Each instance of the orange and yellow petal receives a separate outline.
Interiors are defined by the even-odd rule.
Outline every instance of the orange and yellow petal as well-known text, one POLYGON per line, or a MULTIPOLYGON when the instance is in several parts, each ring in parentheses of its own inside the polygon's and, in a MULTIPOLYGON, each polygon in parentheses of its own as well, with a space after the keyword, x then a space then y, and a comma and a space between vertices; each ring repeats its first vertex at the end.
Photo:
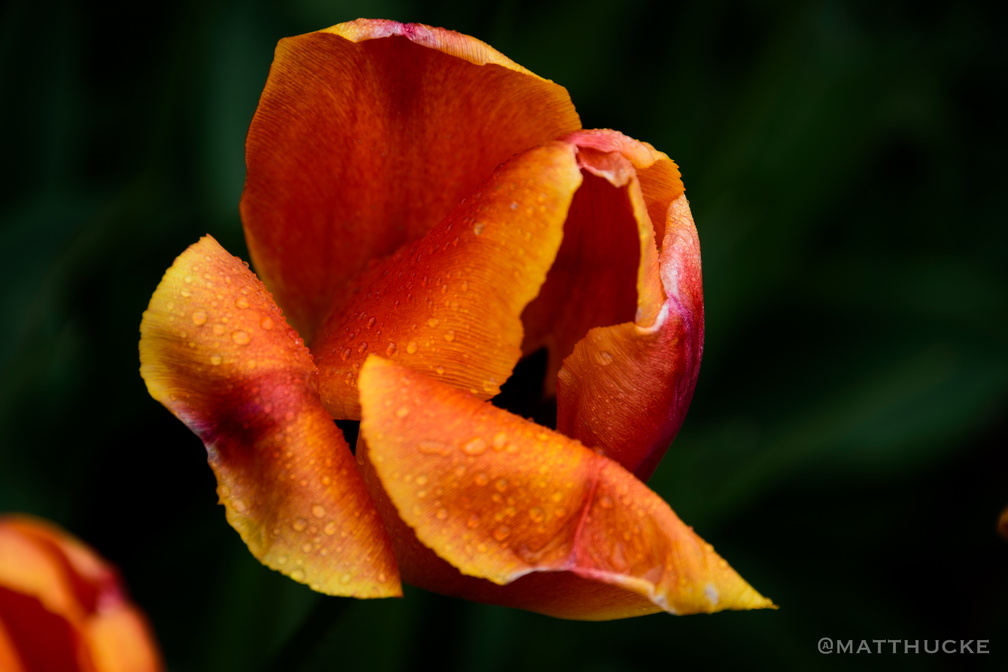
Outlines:
POLYGON ((92 672, 143 672, 163 669, 158 648, 145 618, 128 600, 115 570, 81 542, 51 524, 30 517, 12 516, 0 518, 0 669, 14 672, 36 670, 76 670, 92 672))
POLYGON ((400 596, 398 570, 386 534, 341 432, 320 405, 316 366, 297 334, 289 327, 269 293, 245 265, 207 235, 180 255, 161 281, 142 320, 140 349, 141 373, 151 394, 202 438, 218 482, 218 493, 229 521, 257 559, 268 566, 327 594, 361 597, 400 596))
POLYGON ((389 358, 485 399, 496 395, 521 355, 522 311, 539 292, 563 239, 563 227, 573 196, 583 180, 570 144, 555 142, 532 149, 503 164, 463 202, 423 238, 373 266, 353 281, 355 292, 322 327, 312 351, 320 371, 322 403, 335 418, 360 418, 356 381, 362 363, 370 353, 389 358))
POLYGON ((362 369, 359 383, 363 414, 361 430, 367 445, 366 455, 393 507, 418 540, 461 574, 485 581, 473 584, 464 580, 438 585, 445 574, 434 566, 430 577, 417 576, 421 587, 517 606, 557 616, 590 620, 627 617, 664 610, 679 614, 773 606, 746 583, 656 495, 625 469, 569 438, 512 415, 425 376, 377 357, 370 357, 362 369))
POLYGON ((240 207, 253 263, 294 326, 309 342, 346 282, 365 269, 369 261, 388 255, 404 244, 418 239, 475 189, 500 163, 520 152, 580 128, 580 122, 565 89, 522 68, 477 39, 453 32, 416 24, 361 20, 281 41, 246 142, 247 179, 240 207))
POLYGON ((666 299, 655 321, 646 326, 633 322, 592 329, 564 362, 557 379, 557 430, 601 449, 644 481, 650 476, 681 426, 693 394, 703 350, 704 319, 699 246, 696 230, 685 196, 679 196, 670 205, 665 222, 665 234, 660 256, 660 271, 666 299))

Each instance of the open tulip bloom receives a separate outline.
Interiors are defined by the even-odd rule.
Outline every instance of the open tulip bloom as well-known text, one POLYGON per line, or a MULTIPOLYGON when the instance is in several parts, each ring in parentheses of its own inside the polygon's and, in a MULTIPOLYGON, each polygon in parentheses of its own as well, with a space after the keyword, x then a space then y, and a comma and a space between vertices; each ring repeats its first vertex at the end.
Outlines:
POLYGON ((664 153, 612 130, 583 130, 565 89, 530 72, 476 39, 446 30, 379 20, 361 20, 281 41, 246 142, 247 178, 240 208, 255 274, 208 235, 179 255, 154 293, 141 325, 140 368, 150 393, 203 439, 229 523, 260 562, 323 593, 361 598, 400 596, 402 582, 450 595, 567 618, 601 620, 665 611, 678 614, 771 606, 644 484, 681 425, 692 395, 702 354, 703 303, 698 239, 677 167, 664 153), (556 398, 556 431, 489 404, 523 356, 546 349, 545 396, 556 398), (353 452, 334 420, 360 420, 359 438, 353 452))

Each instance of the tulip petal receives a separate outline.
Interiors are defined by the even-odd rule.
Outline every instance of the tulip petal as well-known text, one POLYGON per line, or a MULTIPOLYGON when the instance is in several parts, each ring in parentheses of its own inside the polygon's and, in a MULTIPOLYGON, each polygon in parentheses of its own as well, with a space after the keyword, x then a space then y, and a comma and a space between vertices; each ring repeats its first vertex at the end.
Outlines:
POLYGON ((564 231, 564 242, 539 296, 522 314, 527 333, 522 350, 527 354, 545 345, 550 350, 545 394, 557 393, 557 430, 596 447, 643 479, 649 478, 683 422, 699 369, 703 336, 703 305, 698 242, 676 164, 649 145, 612 131, 577 131, 562 139, 577 146, 579 165, 586 178, 575 198, 564 231))
MULTIPOLYGON (((568 438, 503 411, 430 378, 375 356, 368 359, 361 371, 362 434, 367 443, 367 457, 398 515, 415 533, 417 539, 462 573, 506 588, 479 587, 465 597, 495 601, 563 617, 585 619, 618 618, 663 610, 678 614, 773 606, 753 590, 654 493, 618 464, 568 438), (554 575, 563 586, 563 591, 549 589, 554 575), (550 578, 521 579, 539 573, 550 578)), ((468 584, 437 585, 438 571, 434 571, 434 585, 421 580, 420 586, 448 592, 468 584)))
POLYGON ((523 351, 528 354, 544 346, 550 351, 546 374, 546 394, 552 396, 555 379, 563 361, 591 328, 635 321, 644 324, 654 322, 664 298, 658 274, 658 255, 647 203, 632 161, 618 151, 624 144, 646 154, 644 145, 612 131, 574 133, 566 139, 577 147, 578 164, 584 175, 584 183, 575 195, 564 229, 564 241, 540 294, 522 315, 526 330, 523 351), (593 146, 611 144, 606 152, 593 146), (577 142, 583 138, 592 141, 582 146, 577 142))
POLYGON ((522 310, 538 293, 563 238, 563 226, 573 195, 582 181, 570 144, 555 142, 528 151, 503 164, 493 175, 423 238, 373 266, 353 281, 356 291, 324 325, 312 350, 320 371, 322 402, 334 418, 360 418, 356 381, 360 366, 370 352, 386 356, 485 399, 496 395, 521 355, 522 310))
POLYGON ((22 516, 0 518, 0 670, 92 670, 96 672, 136 672, 162 669, 157 647, 146 620, 127 599, 114 569, 76 539, 46 522, 22 516))
POLYGON ((581 127, 566 90, 529 72, 476 39, 443 29, 385 21, 361 20, 281 41, 247 140, 247 179, 240 207, 253 264, 299 333, 312 343, 320 320, 327 314, 346 281, 361 272, 369 263, 422 236, 501 163, 519 152, 581 127))
POLYGON ((682 424, 694 390, 703 350, 703 300, 701 283, 699 241, 685 196, 678 196, 669 207, 660 259, 661 280, 668 296, 656 320, 648 326, 630 323, 592 329, 565 360, 557 381, 557 430, 600 449, 645 481, 651 475, 682 424))
POLYGON ((140 367, 150 394, 168 408, 204 441, 228 518, 257 560, 323 593, 360 597, 400 596, 398 573, 387 535, 357 470, 345 439, 321 406, 317 390, 317 373, 310 355, 264 287, 244 264, 207 236, 186 250, 169 269, 154 294, 141 322, 140 367))

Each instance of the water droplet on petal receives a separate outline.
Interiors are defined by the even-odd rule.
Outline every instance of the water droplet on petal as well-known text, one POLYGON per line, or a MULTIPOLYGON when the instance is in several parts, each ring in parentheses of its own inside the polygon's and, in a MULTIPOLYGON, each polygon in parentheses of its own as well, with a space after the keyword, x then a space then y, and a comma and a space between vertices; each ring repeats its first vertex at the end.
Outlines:
POLYGON ((232 333, 232 339, 236 344, 243 345, 250 343, 250 335, 244 331, 239 330, 232 333))
POLYGON ((439 508, 436 513, 436 518, 440 520, 445 520, 449 514, 446 508, 439 508))
POLYGON ((463 445, 462 448, 463 452, 469 455, 479 455, 485 452, 487 447, 485 440, 480 437, 476 437, 463 445))
POLYGON ((273 328, 274 324, 271 318, 267 316, 268 317, 263 317, 260 321, 260 327, 265 330, 270 330, 273 328))
POLYGON ((436 318, 431 318, 427 320, 428 327, 435 328, 440 324, 440 320, 436 318))
POLYGON ((476 236, 481 235, 484 229, 485 225, 483 222, 476 222, 473 227, 473 231, 476 236))
POLYGON ((455 338, 455 334, 454 330, 447 330, 444 335, 444 339, 448 342, 452 342, 455 338))
POLYGON ((530 519, 534 522, 540 522, 544 520, 545 514, 542 508, 538 507, 532 507, 528 513, 530 519))
POLYGON ((200 326, 206 323, 207 319, 208 319, 207 314, 203 311, 197 311, 192 314, 192 320, 195 325, 200 326))
POLYGON ((412 341, 408 343, 406 349, 407 353, 411 354, 415 354, 418 350, 418 346, 416 342, 412 341))
POLYGON ((214 366, 218 366, 222 364, 222 357, 219 355, 213 355, 210 359, 210 363, 214 366))
POLYGON ((304 531, 307 527, 307 521, 302 518, 298 518, 292 523, 292 527, 295 531, 299 532, 304 531))
POLYGON ((235 305, 240 309, 244 309, 249 307, 249 301, 244 297, 240 297, 236 300, 235 305))
POLYGON ((390 356, 394 354, 396 350, 397 345, 393 342, 389 342, 389 343, 385 351, 388 356, 390 356))
POLYGON ((350 348, 346 348, 341 352, 340 356, 342 361, 344 361, 344 362, 348 360, 352 353, 350 348))
POLYGON ((610 353, 605 351, 601 351, 596 354, 596 359, 599 364, 603 366, 606 366, 612 363, 614 357, 610 353))
POLYGON ((417 449, 421 454, 446 456, 450 454, 449 447, 442 443, 434 441, 425 440, 418 442, 417 449))
POLYGON ((504 541, 509 535, 511 530, 509 526, 505 525, 501 525, 494 530, 492 534, 495 539, 500 542, 504 541))
POLYGON ((402 406, 396 410, 395 414, 397 418, 402 419, 406 417, 409 414, 410 410, 407 406, 402 406))
POLYGON ((315 504, 312 509, 312 515, 318 518, 323 518, 326 514, 325 508, 320 505, 315 504))
POLYGON ((368 343, 366 342, 362 342, 358 347, 357 349, 358 353, 359 353, 363 354, 368 348, 368 343))

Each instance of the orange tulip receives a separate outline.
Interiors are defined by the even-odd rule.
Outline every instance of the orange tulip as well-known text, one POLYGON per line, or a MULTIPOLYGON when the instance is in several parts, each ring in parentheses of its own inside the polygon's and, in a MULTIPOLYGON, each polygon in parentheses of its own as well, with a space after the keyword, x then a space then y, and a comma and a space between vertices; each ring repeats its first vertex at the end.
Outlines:
POLYGON ((703 341, 703 304, 697 235, 676 166, 666 155, 614 131, 584 131, 564 89, 526 70, 474 38, 426 26, 362 20, 281 41, 246 143, 248 173, 241 208, 247 243, 259 278, 207 236, 180 255, 155 292, 141 324, 141 372, 151 393, 203 439, 229 521, 261 562, 326 594, 360 597, 400 596, 402 580, 435 591, 569 618, 608 619, 661 611, 688 613, 773 606, 745 582, 644 484, 682 423, 696 381, 703 341), (549 353, 544 394, 557 397, 557 432, 488 405, 521 357, 543 349, 549 353), (362 420, 359 442, 352 452, 332 419, 362 420))
POLYGON ((128 600, 115 570, 81 542, 47 522, 23 516, 0 517, 0 670, 7 672, 47 672, 57 670, 89 672, 151 672, 163 669, 156 644, 144 617, 128 600))

